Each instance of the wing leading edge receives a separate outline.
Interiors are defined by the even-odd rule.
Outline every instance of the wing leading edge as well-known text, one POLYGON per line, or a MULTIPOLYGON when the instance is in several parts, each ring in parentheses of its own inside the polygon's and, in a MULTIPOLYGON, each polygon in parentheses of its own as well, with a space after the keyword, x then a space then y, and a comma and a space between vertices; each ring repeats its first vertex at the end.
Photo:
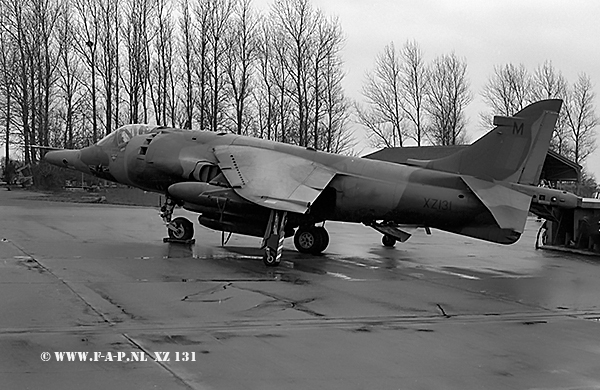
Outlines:
POLYGON ((273 150, 246 146, 227 145, 214 147, 214 152, 221 170, 238 195, 251 202, 272 209, 301 213, 306 213, 311 205, 336 174, 337 172, 313 161, 273 150))

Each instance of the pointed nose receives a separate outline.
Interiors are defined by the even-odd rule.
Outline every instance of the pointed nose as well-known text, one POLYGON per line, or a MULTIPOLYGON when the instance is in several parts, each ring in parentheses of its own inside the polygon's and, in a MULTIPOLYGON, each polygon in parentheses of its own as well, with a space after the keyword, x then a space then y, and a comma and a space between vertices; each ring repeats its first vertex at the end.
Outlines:
POLYGON ((79 170, 85 170, 86 167, 82 163, 80 158, 80 154, 81 154, 79 150, 59 150, 55 151, 51 151, 47 153, 44 158, 49 163, 61 167, 79 170))

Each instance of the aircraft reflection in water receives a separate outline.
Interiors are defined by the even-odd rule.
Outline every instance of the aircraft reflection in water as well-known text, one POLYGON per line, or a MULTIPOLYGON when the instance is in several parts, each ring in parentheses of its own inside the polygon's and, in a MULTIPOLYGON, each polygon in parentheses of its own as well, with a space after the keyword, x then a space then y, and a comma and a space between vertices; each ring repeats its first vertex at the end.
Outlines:
POLYGON ((295 247, 301 252, 317 254, 325 250, 329 242, 328 232, 320 224, 327 220, 363 223, 383 233, 383 245, 390 246, 411 236, 400 228, 405 226, 434 228, 504 244, 514 243, 522 234, 531 203, 542 193, 556 205, 576 207, 576 196, 560 191, 536 187, 562 101, 546 100, 532 104, 511 117, 494 117, 495 128, 472 145, 448 157, 429 161, 410 161, 405 165, 326 153, 307 148, 243 136, 142 125, 125 125, 94 145, 80 150, 63 150, 47 152, 46 160, 55 165, 77 170, 119 183, 165 194, 167 200, 160 213, 172 239, 187 240, 193 237, 193 223, 185 218, 172 218, 175 205, 199 213, 199 224, 216 230, 263 237, 264 261, 267 266, 279 265, 284 238, 294 236, 295 247))

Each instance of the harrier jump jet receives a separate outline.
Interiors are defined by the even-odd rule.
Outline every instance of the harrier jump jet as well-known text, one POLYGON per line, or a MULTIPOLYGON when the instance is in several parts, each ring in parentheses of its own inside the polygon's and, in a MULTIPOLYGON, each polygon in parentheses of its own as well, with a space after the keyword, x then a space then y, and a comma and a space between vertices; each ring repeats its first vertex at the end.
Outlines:
POLYGON ((556 191, 536 187, 562 101, 544 100, 530 105, 511 117, 494 117, 495 128, 469 147, 448 157, 429 161, 410 161, 405 165, 326 153, 314 149, 230 134, 185 130, 146 125, 127 125, 118 129, 94 145, 78 150, 49 151, 44 158, 51 164, 90 173, 100 178, 164 194, 167 199, 160 213, 171 238, 184 240, 193 238, 194 223, 183 217, 173 218, 173 211, 177 205, 200 214, 198 220, 201 225, 220 231, 262 237, 263 259, 267 267, 280 264, 284 238, 294 236, 295 245, 299 252, 317 254, 325 250, 330 238, 323 224, 328 220, 362 223, 383 233, 383 245, 391 246, 410 237, 402 226, 433 228, 503 244, 515 243, 523 231, 532 198, 540 191, 556 191))

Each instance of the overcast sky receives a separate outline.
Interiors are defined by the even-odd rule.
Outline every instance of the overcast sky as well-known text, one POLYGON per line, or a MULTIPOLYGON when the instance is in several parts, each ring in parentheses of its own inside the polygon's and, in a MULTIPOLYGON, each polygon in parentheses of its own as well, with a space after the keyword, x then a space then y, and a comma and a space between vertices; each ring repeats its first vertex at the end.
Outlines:
MULTIPOLYGON (((494 66, 509 63, 522 64, 531 72, 546 60, 551 60, 555 68, 561 72, 570 84, 576 81, 579 73, 588 73, 595 86, 594 90, 598 96, 600 89, 600 1, 592 0, 399 0, 312 0, 313 6, 322 10, 327 16, 338 16, 347 40, 343 53, 346 69, 346 93, 351 98, 360 99, 360 91, 365 72, 373 68, 376 55, 392 40, 399 49, 407 40, 416 40, 423 51, 427 62, 440 55, 454 51, 456 55, 466 60, 469 78, 474 99, 467 111, 469 122, 467 131, 473 141, 486 132, 478 126, 478 113, 486 109, 480 95, 481 89, 493 71, 494 66)), ((587 160, 589 168, 600 181, 600 150, 587 160)), ((267 9, 272 2, 267 0, 254 0, 257 8, 267 9)), ((596 97, 596 112, 600 114, 600 99, 596 97)))

